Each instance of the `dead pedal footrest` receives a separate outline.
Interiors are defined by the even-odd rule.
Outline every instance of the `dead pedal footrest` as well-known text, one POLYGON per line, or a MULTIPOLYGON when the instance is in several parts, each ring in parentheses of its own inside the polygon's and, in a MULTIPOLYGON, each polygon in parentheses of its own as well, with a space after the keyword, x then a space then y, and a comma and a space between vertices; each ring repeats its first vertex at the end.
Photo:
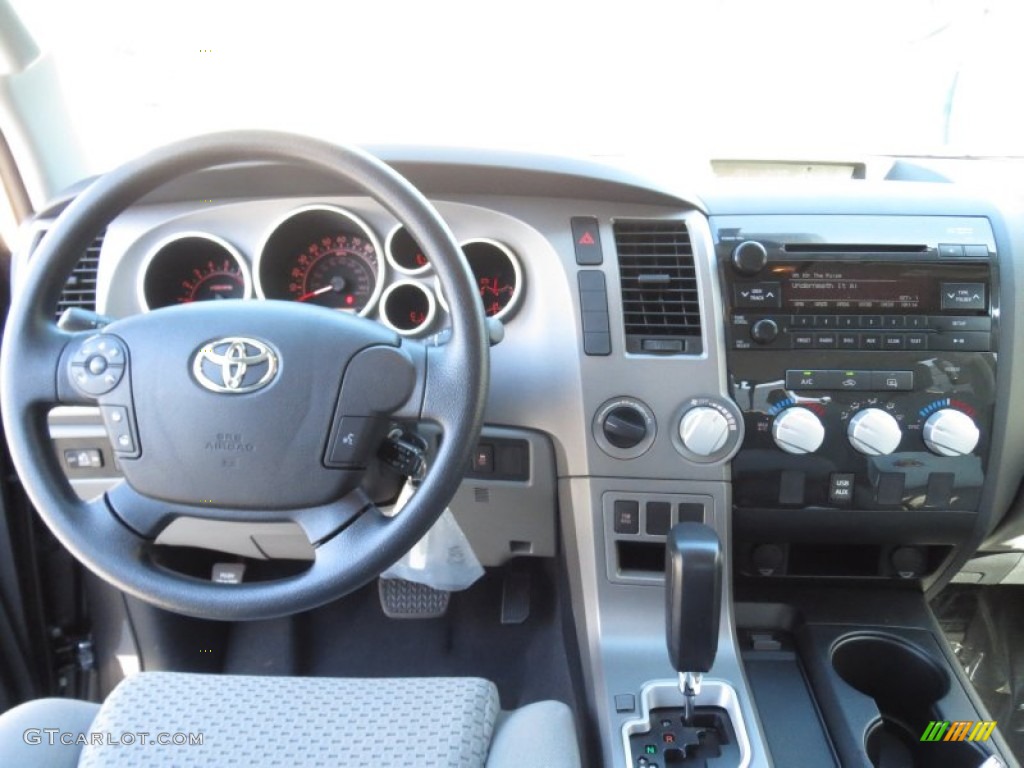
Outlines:
POLYGON ((451 593, 447 591, 437 590, 425 585, 400 579, 388 579, 380 578, 378 582, 379 597, 383 611, 387 617, 394 619, 423 619, 436 618, 445 615, 448 608, 451 593))

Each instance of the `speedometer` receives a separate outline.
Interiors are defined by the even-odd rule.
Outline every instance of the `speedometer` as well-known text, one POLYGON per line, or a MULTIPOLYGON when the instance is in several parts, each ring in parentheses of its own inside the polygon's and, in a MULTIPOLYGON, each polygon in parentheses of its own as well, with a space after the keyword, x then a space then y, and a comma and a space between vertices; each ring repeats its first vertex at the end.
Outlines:
POLYGON ((332 206, 314 205, 294 210, 273 227, 257 257, 256 275, 257 293, 264 298, 297 301, 365 315, 375 305, 383 286, 382 251, 374 233, 362 220, 346 210, 332 206))
POLYGON ((355 235, 340 234, 334 237, 324 237, 308 246, 295 257, 288 286, 289 295, 297 301, 335 308, 360 311, 368 305, 376 286, 376 266, 374 262, 375 253, 372 244, 355 235))

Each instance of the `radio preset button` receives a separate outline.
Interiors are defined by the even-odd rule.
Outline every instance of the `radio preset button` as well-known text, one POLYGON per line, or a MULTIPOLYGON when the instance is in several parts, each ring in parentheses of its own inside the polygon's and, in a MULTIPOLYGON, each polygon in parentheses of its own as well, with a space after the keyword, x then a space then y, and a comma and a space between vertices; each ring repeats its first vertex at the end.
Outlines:
POLYGON ((851 316, 845 315, 836 317, 836 327, 842 329, 858 328, 859 324, 859 320, 857 316, 851 316))
POLYGON ((867 328, 878 329, 882 327, 882 317, 874 315, 865 315, 860 317, 860 321, 859 324, 861 328, 867 328))
POLYGON ((790 319, 790 328, 806 328, 813 327, 814 321, 814 317, 810 315, 793 315, 790 319))
POLYGON ((908 329, 917 330, 926 330, 929 326, 929 321, 928 317, 920 315, 908 315, 905 319, 905 324, 908 329))
POLYGON ((887 315, 883 317, 883 328, 893 329, 902 328, 905 326, 905 318, 901 315, 887 315))

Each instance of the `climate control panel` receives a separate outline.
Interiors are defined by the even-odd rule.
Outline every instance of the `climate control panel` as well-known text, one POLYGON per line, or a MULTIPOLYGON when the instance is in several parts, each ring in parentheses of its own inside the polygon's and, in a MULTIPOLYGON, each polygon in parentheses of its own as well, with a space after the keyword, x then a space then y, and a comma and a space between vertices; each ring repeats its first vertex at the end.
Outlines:
POLYGON ((978 217, 724 216, 713 220, 725 313, 726 350, 730 391, 743 416, 744 438, 732 462, 733 500, 739 521, 762 535, 774 535, 786 512, 795 521, 791 536, 814 535, 799 526, 833 525, 838 540, 885 539, 885 529, 926 531, 942 522, 918 512, 977 512, 985 480, 994 406, 999 334, 997 257, 990 225, 978 217), (884 523, 870 535, 856 529, 855 511, 892 514, 864 519, 884 523), (765 517, 776 529, 758 528, 757 513, 781 513, 765 517), (950 242, 951 231, 963 242, 950 242), (829 509, 844 514, 829 518, 829 509))

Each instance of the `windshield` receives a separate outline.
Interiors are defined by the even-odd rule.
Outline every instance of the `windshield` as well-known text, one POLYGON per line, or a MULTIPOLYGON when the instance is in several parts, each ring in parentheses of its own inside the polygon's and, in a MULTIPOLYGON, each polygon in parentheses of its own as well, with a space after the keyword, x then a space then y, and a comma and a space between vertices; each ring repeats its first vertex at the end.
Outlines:
POLYGON ((401 143, 482 146, 599 156, 855 158, 864 154, 939 155, 1024 155, 1024 119, 1016 92, 1021 67, 1016 45, 1024 27, 1020 0, 862 2, 842 4, 805 0, 790 2, 616 3, 519 0, 515 3, 413 2, 328 3, 308 0, 269 4, 183 0, 159 5, 128 0, 18 0, 13 4, 43 48, 54 54, 75 131, 97 172, 169 140, 223 128, 278 128, 359 144, 401 143))

